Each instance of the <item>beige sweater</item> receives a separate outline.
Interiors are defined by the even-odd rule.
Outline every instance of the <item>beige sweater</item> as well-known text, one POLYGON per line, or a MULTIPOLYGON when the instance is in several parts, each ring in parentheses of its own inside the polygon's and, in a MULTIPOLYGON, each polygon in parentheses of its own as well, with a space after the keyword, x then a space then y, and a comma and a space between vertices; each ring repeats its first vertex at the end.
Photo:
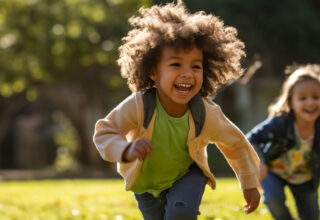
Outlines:
MULTIPOLYGON (((241 131, 230 121, 225 116, 218 105, 206 99, 203 99, 204 103, 206 116, 202 131, 199 136, 195 137, 195 126, 191 113, 189 116, 189 130, 187 143, 191 157, 198 165, 209 180, 208 184, 214 189, 216 185, 215 179, 208 166, 206 148, 209 143, 215 143, 223 154, 234 171, 240 183, 242 189, 256 188, 259 184, 258 178, 259 174, 259 160, 254 150, 241 131)), ((138 92, 132 94, 115 108, 103 119, 97 121, 93 139, 98 150, 103 159, 112 162, 117 162, 117 170, 124 179, 126 190, 130 190, 138 176, 142 162, 137 159, 132 162, 124 162, 122 156, 129 143, 142 136, 151 141, 156 113, 155 109, 150 123, 147 129, 143 128, 143 108, 142 93, 138 92)))

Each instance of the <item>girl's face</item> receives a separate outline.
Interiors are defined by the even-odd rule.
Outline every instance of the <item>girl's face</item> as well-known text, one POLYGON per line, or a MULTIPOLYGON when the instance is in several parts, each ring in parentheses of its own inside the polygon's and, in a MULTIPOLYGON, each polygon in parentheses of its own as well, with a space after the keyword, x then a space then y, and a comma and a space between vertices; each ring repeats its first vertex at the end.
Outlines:
POLYGON ((314 123, 317 118, 319 117, 320 113, 320 84, 314 80, 307 80, 299 83, 295 85, 293 89, 291 107, 293 110, 297 121, 299 120, 302 122, 310 122, 314 123))
POLYGON ((161 52, 161 56, 154 70, 150 75, 150 77, 155 83, 159 97, 161 103, 168 114, 174 117, 179 117, 184 114, 188 107, 188 103, 192 97, 193 97, 201 90, 203 79, 203 54, 201 50, 196 47, 187 50, 170 47, 164 47, 161 52))

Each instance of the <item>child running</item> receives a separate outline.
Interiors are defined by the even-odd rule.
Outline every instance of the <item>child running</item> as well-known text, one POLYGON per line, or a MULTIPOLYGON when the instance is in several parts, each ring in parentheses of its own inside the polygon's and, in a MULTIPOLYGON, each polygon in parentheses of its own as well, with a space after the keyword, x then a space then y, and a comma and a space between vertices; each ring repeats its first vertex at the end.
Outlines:
POLYGON ((134 28, 128 33, 119 49, 120 55, 118 62, 121 68, 121 75, 125 78, 133 93, 110 112, 107 116, 96 123, 94 142, 103 159, 117 163, 119 172, 125 181, 125 189, 133 192, 138 203, 139 208, 145 220, 195 220, 199 214, 199 208, 206 184, 215 189, 215 179, 208 166, 206 147, 209 143, 215 143, 222 152, 235 172, 241 186, 246 203, 244 209, 246 213, 250 213, 256 209, 260 200, 260 195, 257 189, 259 182, 259 157, 241 131, 225 117, 219 106, 207 97, 214 94, 218 86, 224 84, 229 80, 238 78, 242 72, 240 61, 245 55, 243 43, 236 37, 237 33, 235 28, 225 26, 222 21, 215 16, 204 12, 189 13, 182 1, 161 6, 156 5, 148 9, 141 8, 138 15, 128 20, 134 28))
POLYGON ((319 216, 318 193, 320 170, 320 122, 319 118, 320 114, 320 65, 311 64, 294 67, 288 67, 290 75, 285 81, 282 87, 282 91, 274 104, 270 105, 269 110, 269 118, 258 125, 248 134, 248 138, 257 151, 262 161, 260 171, 264 197, 264 202, 267 206, 273 217, 278 220, 294 220, 285 203, 286 199, 284 191, 284 187, 288 185, 293 195, 300 219, 305 220, 318 220, 319 216))

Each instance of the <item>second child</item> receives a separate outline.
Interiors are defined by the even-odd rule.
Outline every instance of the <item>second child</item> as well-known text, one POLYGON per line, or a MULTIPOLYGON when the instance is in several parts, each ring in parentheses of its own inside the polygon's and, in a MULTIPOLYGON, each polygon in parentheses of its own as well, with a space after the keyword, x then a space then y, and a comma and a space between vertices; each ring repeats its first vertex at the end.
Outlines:
POLYGON ((273 217, 278 220, 294 220, 286 204, 286 199, 284 187, 288 186, 294 197, 300 220, 318 220, 319 216, 318 193, 320 170, 320 65, 311 64, 294 67, 288 67, 290 75, 283 84, 281 93, 274 104, 270 105, 269 109, 270 117, 258 125, 247 134, 248 138, 257 151, 261 158, 261 182, 263 190, 264 201, 273 217))

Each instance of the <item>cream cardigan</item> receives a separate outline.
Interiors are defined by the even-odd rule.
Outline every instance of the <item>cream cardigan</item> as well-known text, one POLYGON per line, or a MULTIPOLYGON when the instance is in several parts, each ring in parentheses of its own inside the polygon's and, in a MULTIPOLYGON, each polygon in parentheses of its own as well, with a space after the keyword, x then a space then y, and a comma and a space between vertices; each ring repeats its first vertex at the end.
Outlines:
MULTIPOLYGON (((205 110, 205 120, 200 134, 196 138, 195 131, 195 125, 191 114, 189 114, 189 130, 187 143, 191 157, 197 164, 210 181, 208 183, 214 190, 216 186, 214 175, 212 174, 208 165, 206 148, 209 143, 215 143, 223 154, 234 171, 242 189, 248 189, 257 187, 259 183, 258 179, 259 175, 259 160, 257 155, 241 131, 230 121, 224 115, 219 106, 207 99, 203 98, 205 110)), ((142 92, 132 93, 132 94, 123 101, 104 118, 97 121, 93 139, 97 149, 104 160, 111 162, 117 162, 117 169, 120 174, 125 180, 125 189, 130 190, 138 175, 142 162, 137 159, 132 162, 123 162, 123 153, 129 144, 136 139, 142 137, 151 141, 156 110, 154 111, 150 122, 146 130, 143 125, 144 116, 142 92)))

